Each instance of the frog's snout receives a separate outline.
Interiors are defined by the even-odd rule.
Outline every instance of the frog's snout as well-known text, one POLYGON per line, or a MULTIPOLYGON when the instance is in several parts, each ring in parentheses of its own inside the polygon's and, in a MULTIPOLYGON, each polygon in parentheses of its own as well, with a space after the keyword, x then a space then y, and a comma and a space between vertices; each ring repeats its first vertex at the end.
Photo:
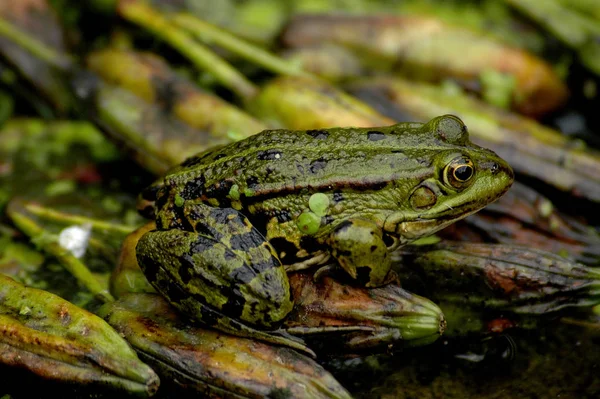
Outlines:
POLYGON ((500 181, 505 182, 508 189, 511 185, 514 180, 515 176, 514 172, 512 168, 506 161, 499 157, 495 155, 493 158, 480 163, 478 168, 482 171, 490 172, 489 173, 496 181, 500 181))
POLYGON ((487 161, 480 164, 480 168, 489 172, 491 176, 493 186, 494 184, 497 198, 501 197, 513 184, 515 176, 513 169, 507 162, 499 158, 500 159, 487 161))
POLYGON ((480 165, 481 169, 487 170, 493 175, 499 175, 503 174, 512 179, 514 179, 514 172, 508 163, 502 160, 490 160, 492 161, 482 162, 480 165))

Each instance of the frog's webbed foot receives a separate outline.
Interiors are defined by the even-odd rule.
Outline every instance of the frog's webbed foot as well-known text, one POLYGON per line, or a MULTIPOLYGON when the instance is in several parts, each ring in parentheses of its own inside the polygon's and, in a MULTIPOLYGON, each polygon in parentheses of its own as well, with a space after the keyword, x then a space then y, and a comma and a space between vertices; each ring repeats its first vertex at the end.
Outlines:
POLYGON ((325 277, 329 275, 333 274, 338 270, 339 266, 335 264, 327 264, 317 269, 313 275, 313 281, 318 282, 319 282, 325 277))
POLYGON ((212 316, 217 323, 216 328, 229 333, 233 335, 255 339, 275 345, 285 346, 300 351, 313 358, 316 358, 316 354, 309 348, 305 344, 304 340, 291 334, 286 331, 281 329, 265 331, 263 330, 258 330, 239 321, 226 316, 216 311, 211 311, 212 316))
POLYGON ((159 292, 169 292, 167 297, 171 304, 183 313, 204 324, 219 330, 236 336, 259 340, 265 342, 275 345, 285 346, 302 352, 316 359, 316 354, 310 349, 306 345, 302 339, 291 334, 284 330, 279 329, 273 330, 259 330, 236 319, 232 318, 217 310, 197 302, 196 298, 191 297, 178 286, 170 284, 166 287, 161 286, 160 279, 159 282, 155 287, 159 292))
POLYGON ((322 265, 328 261, 331 257, 329 253, 322 251, 315 253, 312 257, 300 262, 289 265, 283 265, 287 273, 295 272, 305 270, 318 265, 322 265))
POLYGON ((340 266, 353 278, 363 283, 368 287, 376 287, 384 285, 390 281, 391 258, 381 230, 374 222, 362 219, 350 219, 337 226, 330 236, 328 240, 332 256, 338 261, 340 266))

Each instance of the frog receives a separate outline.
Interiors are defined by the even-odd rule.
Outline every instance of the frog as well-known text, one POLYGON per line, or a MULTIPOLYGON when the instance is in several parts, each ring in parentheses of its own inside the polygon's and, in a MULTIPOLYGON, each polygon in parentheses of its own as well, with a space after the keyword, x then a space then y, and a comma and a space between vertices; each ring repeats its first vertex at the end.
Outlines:
POLYGON ((152 210, 154 224, 137 241, 135 251, 138 263, 148 280, 171 304, 197 321, 227 332, 303 349, 301 340, 277 331, 277 327, 294 306, 287 274, 314 267, 316 276, 323 270, 338 271, 352 282, 370 287, 379 287, 397 279, 391 268, 391 252, 422 237, 428 236, 477 211, 502 196, 512 184, 514 177, 511 167, 495 153, 470 142, 467 126, 456 115, 442 115, 425 123, 405 122, 383 127, 345 127, 305 130, 272 129, 263 131, 238 142, 210 149, 189 158, 140 194, 145 210, 152 210))

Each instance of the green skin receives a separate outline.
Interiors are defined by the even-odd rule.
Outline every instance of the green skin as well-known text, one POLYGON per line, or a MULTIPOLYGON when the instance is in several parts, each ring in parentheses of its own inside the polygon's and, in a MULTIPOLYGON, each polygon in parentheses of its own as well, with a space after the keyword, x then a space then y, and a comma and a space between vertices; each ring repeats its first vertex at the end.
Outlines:
POLYGON ((381 286, 391 280, 389 251, 418 238, 429 235, 480 209, 499 198, 512 185, 513 173, 508 164, 494 153, 470 143, 465 125, 457 117, 446 115, 425 123, 403 123, 383 128, 338 128, 305 131, 269 130, 230 145, 205 152, 189 159, 168 174, 161 183, 146 190, 141 197, 154 201, 157 229, 146 233, 137 244, 136 251, 139 264, 151 283, 177 307, 205 323, 227 331, 256 337, 260 329, 272 329, 293 309, 286 272, 334 262, 361 283, 371 287, 381 286))

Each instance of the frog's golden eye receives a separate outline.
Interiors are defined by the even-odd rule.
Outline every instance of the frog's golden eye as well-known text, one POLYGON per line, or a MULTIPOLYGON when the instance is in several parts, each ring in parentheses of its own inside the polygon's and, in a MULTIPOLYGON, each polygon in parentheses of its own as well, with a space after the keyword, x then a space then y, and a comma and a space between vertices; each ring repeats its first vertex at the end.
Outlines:
POLYGON ((443 174, 444 183, 449 186, 457 189, 464 188, 470 182, 474 175, 474 167, 472 162, 470 159, 463 157, 453 159, 450 163, 448 163, 444 169, 443 174))

